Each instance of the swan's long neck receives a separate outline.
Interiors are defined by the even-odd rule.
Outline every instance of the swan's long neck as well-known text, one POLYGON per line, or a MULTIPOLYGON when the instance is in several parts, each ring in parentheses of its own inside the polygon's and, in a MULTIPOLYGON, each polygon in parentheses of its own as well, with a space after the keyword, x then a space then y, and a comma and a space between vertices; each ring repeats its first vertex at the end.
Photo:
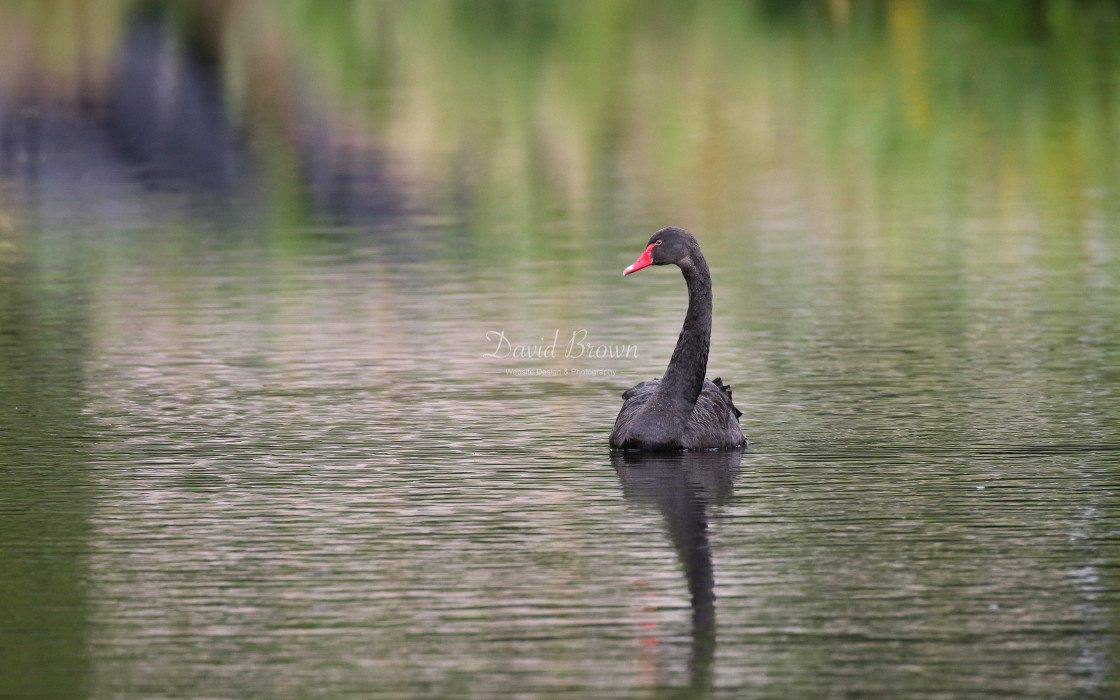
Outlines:
POLYGON ((670 402, 675 412, 686 418, 691 412, 702 389, 705 379, 712 323, 712 291, 709 269, 703 255, 697 250, 679 264, 685 279, 689 296, 689 303, 682 330, 670 361, 663 377, 659 393, 670 402))

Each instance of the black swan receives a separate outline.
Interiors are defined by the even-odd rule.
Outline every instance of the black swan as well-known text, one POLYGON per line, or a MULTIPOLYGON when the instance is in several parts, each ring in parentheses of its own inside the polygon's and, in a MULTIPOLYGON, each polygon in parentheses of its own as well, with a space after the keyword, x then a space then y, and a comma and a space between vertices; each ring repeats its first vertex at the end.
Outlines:
POLYGON ((733 405, 730 386, 723 385, 720 378, 705 380, 712 322, 712 292, 709 268, 696 240, 691 234, 679 228, 669 227, 656 232, 649 240, 645 252, 622 273, 626 275, 651 265, 676 264, 682 271, 690 297, 683 327, 663 378, 640 383, 623 394, 624 404, 617 417, 610 438, 610 446, 615 449, 653 451, 724 449, 742 446, 748 442, 737 422, 741 412, 733 405))

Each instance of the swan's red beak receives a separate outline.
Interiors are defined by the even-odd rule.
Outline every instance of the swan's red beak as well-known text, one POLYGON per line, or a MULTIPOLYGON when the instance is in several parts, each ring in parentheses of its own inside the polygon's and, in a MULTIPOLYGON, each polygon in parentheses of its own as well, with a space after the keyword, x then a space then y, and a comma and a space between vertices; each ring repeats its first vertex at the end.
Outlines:
POLYGON ((650 244, 642 255, 631 265, 624 269, 624 276, 637 271, 650 265, 653 264, 651 253, 656 244, 650 244))

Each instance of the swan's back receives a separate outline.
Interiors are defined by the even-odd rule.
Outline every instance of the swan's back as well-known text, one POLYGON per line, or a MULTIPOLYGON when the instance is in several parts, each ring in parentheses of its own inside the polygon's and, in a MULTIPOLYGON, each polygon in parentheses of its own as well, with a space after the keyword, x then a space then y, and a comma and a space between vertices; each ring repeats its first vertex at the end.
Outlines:
POLYGON ((610 447, 624 449, 688 450, 732 448, 744 445, 747 441, 738 422, 741 413, 733 404, 730 386, 723 385, 719 377, 714 380, 706 380, 687 423, 683 426, 674 426, 668 421, 659 421, 655 409, 649 405, 657 394, 662 380, 655 379, 640 383, 623 393, 624 404, 618 415, 610 439, 610 447))

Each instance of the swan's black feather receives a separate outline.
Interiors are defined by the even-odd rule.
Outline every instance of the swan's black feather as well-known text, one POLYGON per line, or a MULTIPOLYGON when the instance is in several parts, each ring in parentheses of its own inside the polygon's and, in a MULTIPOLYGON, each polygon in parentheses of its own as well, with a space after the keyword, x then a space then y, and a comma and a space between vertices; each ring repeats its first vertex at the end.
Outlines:
POLYGON ((732 402, 729 388, 714 380, 706 381, 679 439, 661 442, 659 437, 673 432, 660 429, 669 419, 665 416, 660 416, 655 399, 661 383, 659 378, 637 384, 622 394, 624 404, 616 420, 610 439, 611 447, 622 449, 667 450, 686 450, 730 448, 748 444, 738 422, 741 413, 732 402))

